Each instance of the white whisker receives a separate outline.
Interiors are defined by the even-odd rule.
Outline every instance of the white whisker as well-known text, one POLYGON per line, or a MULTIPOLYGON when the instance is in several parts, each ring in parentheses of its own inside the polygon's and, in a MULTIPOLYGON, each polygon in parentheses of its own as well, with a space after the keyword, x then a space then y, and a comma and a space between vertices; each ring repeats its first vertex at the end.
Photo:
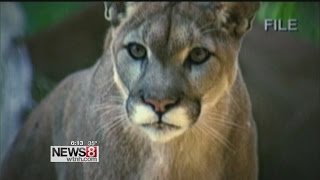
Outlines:
POLYGON ((201 127, 201 130, 205 132, 209 135, 210 135, 226 147, 231 150, 232 150, 231 146, 232 146, 230 142, 222 135, 217 131, 209 126, 208 125, 208 124, 204 122, 203 126, 199 126, 200 129, 201 127))
POLYGON ((120 110, 124 107, 121 105, 112 105, 108 104, 110 105, 98 106, 94 108, 94 112, 102 111, 106 110, 115 109, 120 110))
POLYGON ((234 127, 244 130, 244 127, 243 127, 238 124, 227 121, 222 120, 218 118, 212 118, 208 120, 212 120, 212 123, 214 123, 229 127, 234 127))
POLYGON ((97 135, 100 131, 105 130, 103 131, 107 132, 114 128, 119 126, 119 125, 123 124, 123 123, 125 119, 122 117, 116 117, 118 118, 114 118, 113 121, 108 122, 100 125, 97 131, 97 135))
POLYGON ((210 120, 212 120, 214 122, 222 123, 226 125, 232 126, 242 129, 244 129, 244 127, 237 123, 231 121, 232 119, 232 118, 226 115, 220 113, 214 112, 210 112, 209 114, 208 112, 209 118, 208 117, 210 123, 211 122, 210 120))

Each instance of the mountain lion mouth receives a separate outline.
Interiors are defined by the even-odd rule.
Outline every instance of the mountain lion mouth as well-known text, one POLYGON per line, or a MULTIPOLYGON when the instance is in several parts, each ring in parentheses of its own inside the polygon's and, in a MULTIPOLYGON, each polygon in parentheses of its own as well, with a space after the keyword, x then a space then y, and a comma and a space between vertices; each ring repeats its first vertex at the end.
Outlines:
POLYGON ((171 124, 163 122, 157 122, 153 123, 144 124, 140 125, 144 128, 147 128, 159 131, 163 131, 176 130, 181 129, 181 127, 171 124))
POLYGON ((127 108, 128 119, 137 127, 150 138, 153 142, 166 142, 182 134, 195 122, 188 114, 188 110, 184 107, 178 106, 165 113, 160 117, 157 114, 153 109, 146 105, 139 103, 129 103, 127 104, 132 105, 127 108))
POLYGON ((142 131, 146 133, 150 139, 154 142, 163 143, 167 142, 184 133, 188 128, 184 128, 184 127, 171 124, 164 122, 160 122, 148 123, 140 124, 140 126, 142 129, 142 131))

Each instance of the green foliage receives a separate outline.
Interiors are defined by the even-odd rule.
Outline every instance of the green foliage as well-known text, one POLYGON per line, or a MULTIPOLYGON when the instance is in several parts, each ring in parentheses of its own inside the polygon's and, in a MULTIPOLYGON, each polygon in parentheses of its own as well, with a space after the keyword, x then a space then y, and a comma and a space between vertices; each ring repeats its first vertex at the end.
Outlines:
POLYGON ((61 21, 66 17, 77 11, 83 9, 86 4, 87 3, 63 2, 40 2, 42 3, 36 2, 22 2, 21 4, 24 10, 27 17, 28 26, 27 27, 27 32, 28 34, 38 32, 53 24, 57 23, 61 21))

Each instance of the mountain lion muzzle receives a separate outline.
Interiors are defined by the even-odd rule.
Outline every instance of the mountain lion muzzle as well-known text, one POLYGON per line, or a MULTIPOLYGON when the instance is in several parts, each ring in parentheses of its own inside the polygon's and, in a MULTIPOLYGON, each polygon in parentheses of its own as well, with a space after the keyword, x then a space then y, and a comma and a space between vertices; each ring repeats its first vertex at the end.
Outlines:
POLYGON ((252 118, 249 97, 238 64, 238 56, 244 34, 251 28, 251 22, 260 3, 220 2, 105 2, 105 16, 112 26, 107 35, 104 53, 95 65, 89 69, 78 72, 68 77, 33 111, 8 155, 1 172, 1 179, 106 179, 179 180, 238 180, 257 180, 256 128, 252 118), (50 163, 48 151, 52 145, 69 145, 73 140, 90 141, 98 141, 100 152, 100 163, 50 163))

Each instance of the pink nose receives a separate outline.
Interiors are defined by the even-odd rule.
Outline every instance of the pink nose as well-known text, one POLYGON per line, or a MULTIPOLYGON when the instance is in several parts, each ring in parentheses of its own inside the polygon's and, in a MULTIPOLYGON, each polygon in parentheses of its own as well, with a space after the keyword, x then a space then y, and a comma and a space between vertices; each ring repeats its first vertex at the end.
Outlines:
POLYGON ((177 100, 167 99, 160 100, 150 99, 143 99, 143 101, 144 103, 152 106, 155 112, 160 113, 162 113, 166 112, 166 111, 170 106, 174 106, 177 102, 177 100))

